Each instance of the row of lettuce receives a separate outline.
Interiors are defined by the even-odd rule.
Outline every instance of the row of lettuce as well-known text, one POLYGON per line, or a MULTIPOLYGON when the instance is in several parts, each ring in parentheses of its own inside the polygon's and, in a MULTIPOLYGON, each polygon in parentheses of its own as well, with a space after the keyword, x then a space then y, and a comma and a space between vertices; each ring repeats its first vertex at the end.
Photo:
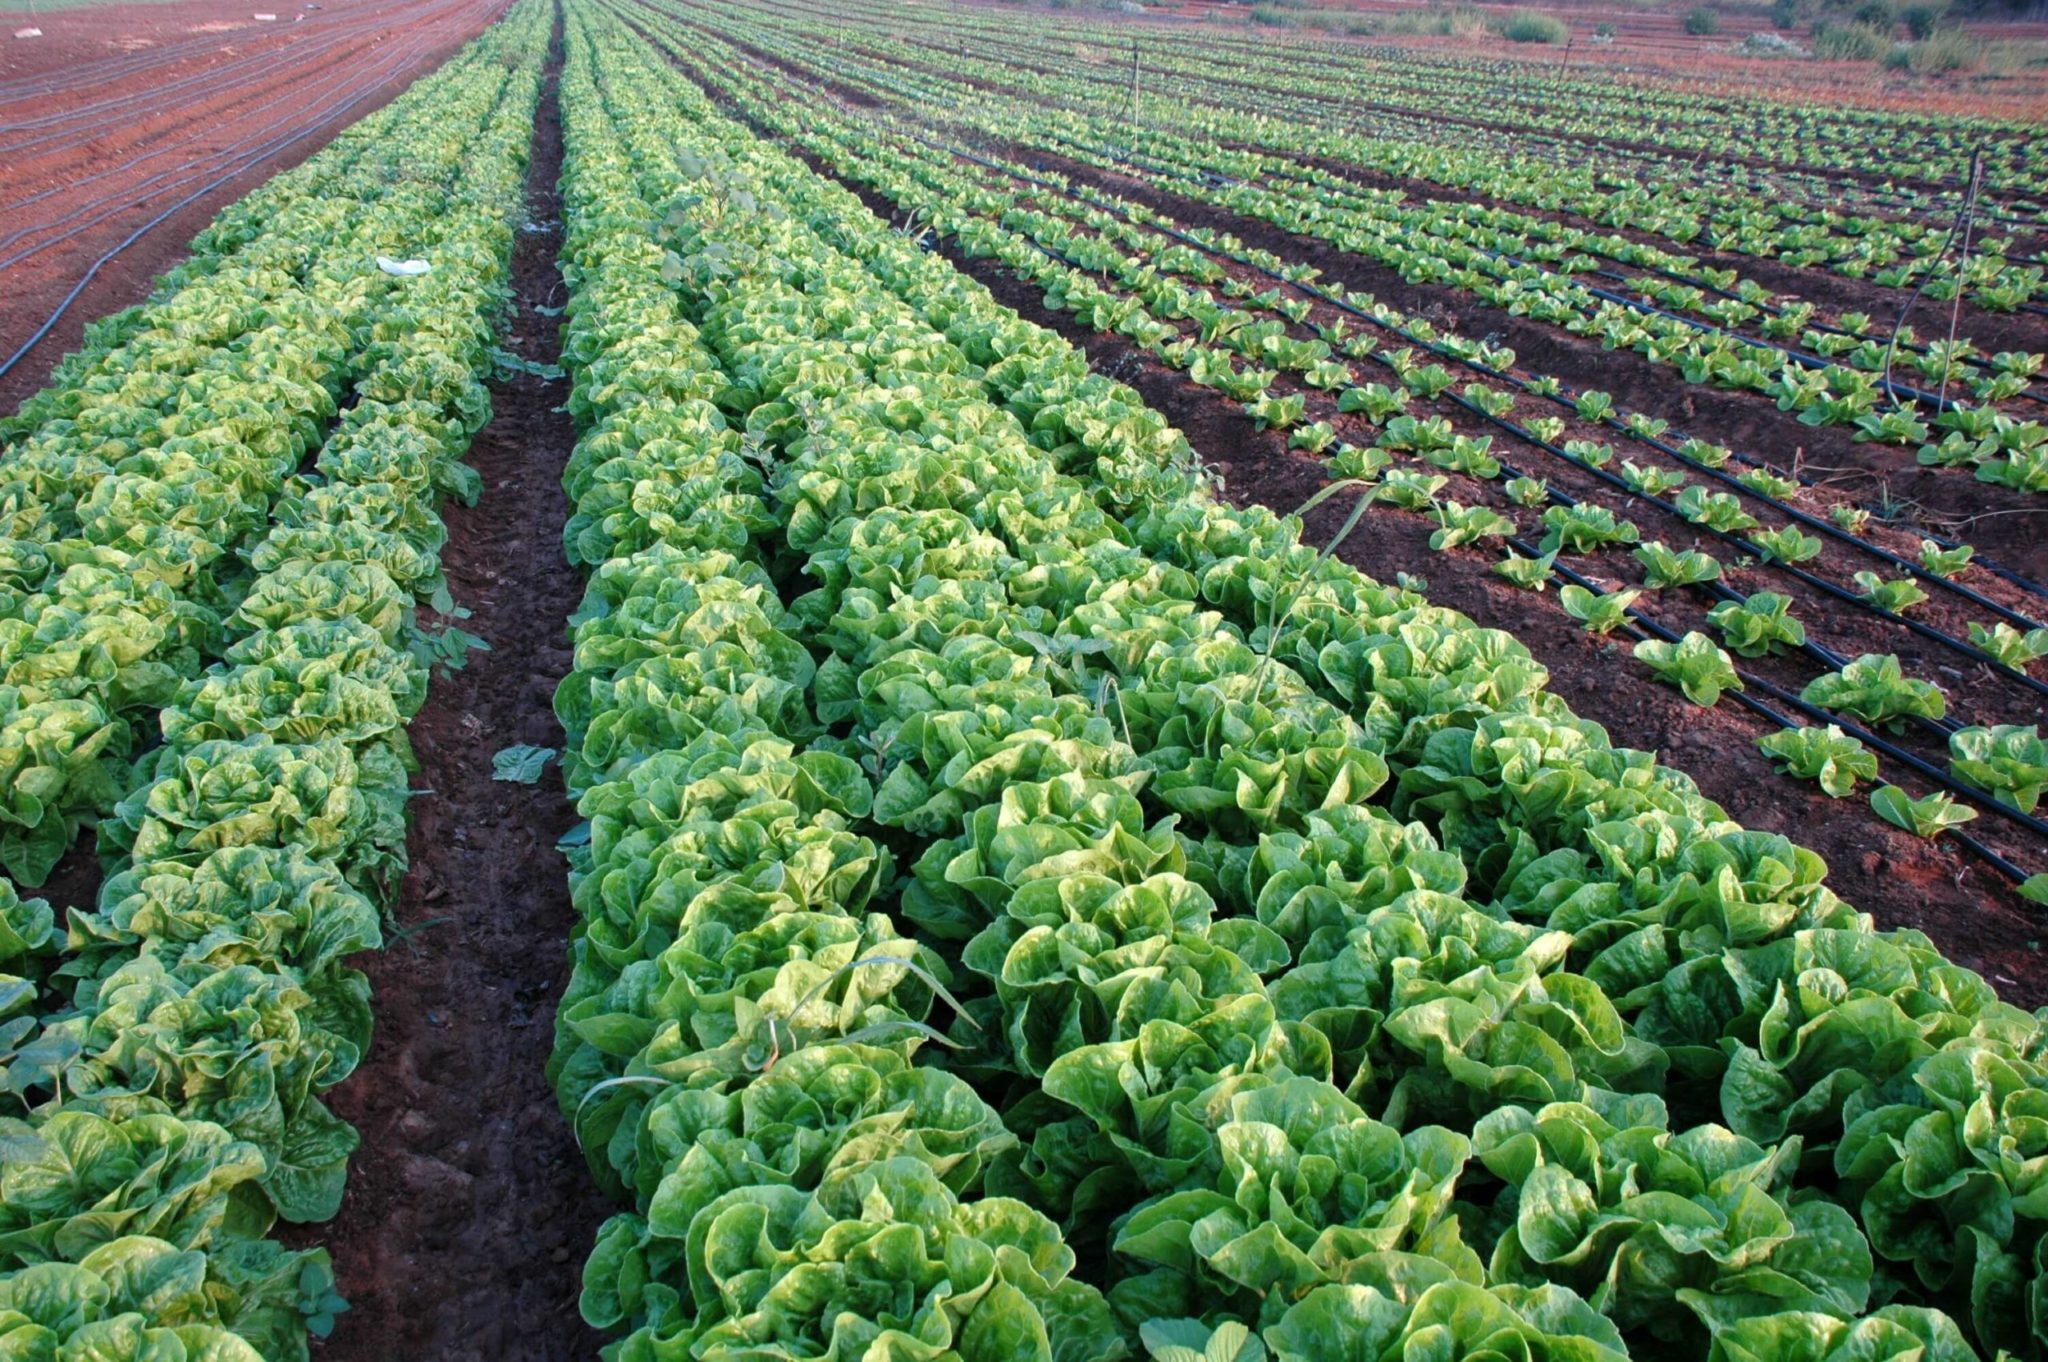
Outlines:
MULTIPOLYGON (((1148 40, 1125 24, 1064 15, 1049 19, 1021 7, 956 13, 908 3, 847 5, 827 0, 758 0, 744 7, 748 22, 779 37, 830 29, 829 58, 885 66, 907 82, 961 77, 1020 102, 1107 115, 1113 144, 1148 153, 1190 134, 1211 154, 1264 150, 1288 159, 1283 178, 1335 171, 1331 184, 1383 184, 1436 207, 1470 199, 1496 212, 1603 228, 1700 254, 1671 262, 1697 282, 1736 288, 1734 265, 1746 256, 1951 300, 1963 288, 1972 303, 2008 313, 2048 291, 2032 232, 2040 206, 2023 198, 2029 130, 2022 122, 1883 114, 1762 97, 1734 116, 1726 99, 1705 99, 1638 68, 1584 83, 1547 65, 1460 60, 1410 47, 1322 45, 1306 63, 1299 42, 1234 41, 1210 31, 1199 43, 1148 40), (1643 115, 1654 104, 1685 109, 1726 131, 1732 118, 1776 129, 1745 150, 1675 141, 1643 115), (1949 233, 1974 148, 1986 152, 1975 247, 1958 269, 1949 233), (1906 127, 1914 124, 1962 160, 1913 166, 1906 127), (1804 146, 1788 130, 1834 123, 1827 145, 1804 146), (1877 145, 1887 149, 1882 185, 1856 166, 1877 145), (1616 96, 1627 111, 1603 110, 1575 130, 1559 123, 1616 96), (1128 54, 1136 36, 1141 68, 1134 110, 1128 54)), ((726 23, 734 7, 683 0, 697 14, 726 23)), ((1816 302, 1840 290, 1815 288, 1816 302)))
POLYGON ((526 0, 500 24, 316 157, 224 211, 147 304, 106 320, 6 426, 3 652, 5 865, 16 879, 38 884, 90 823, 107 870, 97 903, 67 912, 7 890, 0 926, 0 1352, 17 1359, 289 1362, 341 1307, 324 1250, 286 1248, 270 1228, 332 1217, 358 1137, 321 1099, 353 1070, 370 1043, 370 988, 346 957, 380 944, 382 915, 402 875, 412 757, 404 726, 425 699, 434 647, 415 611, 453 611, 439 565, 442 498, 480 490, 460 457, 483 422, 550 21, 543 5, 526 0), (379 258, 428 262, 419 275, 385 271, 379 258))
POLYGON ((2042 1027, 1912 933, 1883 934, 1827 890, 1813 854, 1733 824, 1685 779, 1571 716, 1519 644, 1304 548, 1294 522, 1217 502, 1183 439, 1137 399, 826 181, 729 122, 608 11, 573 3, 563 89, 572 408, 584 432, 568 471, 568 553, 592 573, 558 707, 587 827, 570 840, 577 927, 552 1074, 598 1180, 632 1207, 607 1223, 584 1273, 585 1318, 622 1333, 609 1358, 995 1358, 1500 1356, 1936 1357, 2042 1349, 2042 1027))
POLYGON ((1176 124, 1149 127, 1137 140, 1123 111, 1088 114, 1079 95, 1041 104, 1025 90, 995 82, 1004 65, 946 56, 959 73, 849 63, 837 47, 820 51, 792 29, 758 31, 752 10, 711 18, 717 27, 757 38, 771 54, 858 92, 863 102, 949 110, 949 118, 995 145, 1010 141, 1021 153, 1062 157, 1111 184, 1131 176, 1138 194, 1162 194, 1327 243, 1351 257, 1391 269, 1407 282, 1490 304, 1508 317, 1525 318, 1668 367, 1674 380, 1763 397, 1807 425, 1849 428, 1855 439, 1922 448, 1926 465, 1969 468, 1982 480, 2025 491, 2048 491, 2048 438, 2034 396, 2022 398, 2048 358, 2024 349, 1987 354, 1964 338, 1922 349, 1902 334, 1896 347, 1868 315, 1853 321, 1858 331, 1808 332, 1811 304, 1764 312, 1771 294, 1754 283, 1709 300, 1705 288, 1655 278, 1610 280, 1590 273, 1599 263, 1579 248, 1535 239, 1552 226, 1534 218, 1474 222, 1469 205, 1437 200, 1409 201, 1402 190, 1367 187, 1285 152, 1268 153, 1188 135, 1176 124), (1002 90, 1002 101, 973 100, 982 87, 1002 90))
MULTIPOLYGON (((1859 573, 1811 562, 1825 547, 1793 522, 1765 531, 1737 494, 1784 514, 1789 484, 1764 468, 1724 475, 1733 452, 1694 438, 1676 447, 1660 421, 1617 411, 1601 392, 1564 399, 1555 381, 1518 375, 1512 350, 1446 335, 1368 295, 1347 298, 1330 284, 1300 296, 1276 286, 1261 294, 1220 262, 1258 263, 1274 277, 1308 278, 1310 271, 1218 244, 1210 252, 1140 205, 1105 208, 1057 192, 1057 182, 990 159, 974 165, 913 135, 868 127, 797 101, 802 85, 740 63, 733 48, 701 30, 686 38, 655 28, 654 43, 755 126, 774 132, 974 257, 994 258, 1093 330, 1126 338, 1198 384, 1231 398, 1261 427, 1287 432, 1291 448, 1318 454, 1348 486, 1372 485, 1376 504, 1428 515, 1440 526, 1429 542, 1440 551, 1507 540, 1514 545, 1494 570, 1528 588, 1559 584, 1559 607, 1601 634, 1629 626, 1628 607, 1647 596, 1661 626, 1692 633, 1679 644, 1647 641, 1638 656, 1702 704, 1718 698, 1699 678, 1743 690, 1734 660, 1700 629, 1711 626, 1744 659, 1791 653, 1806 702, 1872 728, 1903 729, 1956 783, 2029 814, 2048 775, 2048 758, 2033 725, 1942 725, 1950 703, 1939 683, 1905 673, 1895 653, 1844 657, 1808 641, 1791 594, 1736 591, 1711 549, 1678 549, 1641 531, 1626 514, 1650 506, 1715 537, 1799 596, 1856 605, 1973 663, 1994 662, 2025 686, 2027 667, 2048 649, 2048 628, 1981 624, 1953 605, 1977 597, 1951 589, 1973 554, 1923 541, 1918 576, 1942 594, 1932 626, 1905 614, 1931 598, 1914 580, 1859 573), (1640 569, 1642 585, 1596 595, 1573 582, 1590 572, 1627 582, 1640 569), (1534 558, 1518 535, 1522 507, 1543 507, 1534 558), (1679 468, 1700 470, 1730 491, 1690 484, 1679 468), (1351 361, 1374 364, 1388 382, 1365 383, 1351 361), (1326 307, 1313 327, 1315 301, 1342 298, 1353 314, 1326 307), (1610 433, 1645 464, 1624 456, 1615 474, 1610 433), (1564 476, 1558 489, 1510 460, 1564 476), (1374 443, 1347 445, 1334 422, 1374 443), (1709 610, 1689 601, 1683 585, 1696 585, 1709 610), (1460 391, 1449 363, 1475 376, 1460 391), (1268 390, 1284 373, 1294 392, 1268 390), (1387 351, 1380 336, 1412 344, 1387 351)), ((1878 760, 1856 736, 1824 724, 1766 737, 1764 749, 1838 798, 1878 772, 1878 760)), ((2031 691, 2020 703, 1993 688, 1984 716, 2032 714, 2031 691)), ((1915 563, 1840 531, 1879 567, 1915 563)), ((1944 827, 1976 816, 1934 794, 1944 827)), ((2048 875, 2021 891, 2048 894, 2048 875)))

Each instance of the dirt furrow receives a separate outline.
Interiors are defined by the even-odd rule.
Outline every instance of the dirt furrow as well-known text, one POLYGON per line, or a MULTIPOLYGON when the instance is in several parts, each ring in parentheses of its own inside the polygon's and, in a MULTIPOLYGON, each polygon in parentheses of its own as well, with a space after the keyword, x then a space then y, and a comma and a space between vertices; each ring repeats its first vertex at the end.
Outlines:
MULTIPOLYGON (((552 763, 538 785, 494 782, 492 755, 510 744, 560 745, 551 696, 570 659, 564 623, 579 601, 581 581, 561 555, 559 538, 568 510, 558 477, 574 441, 565 382, 524 374, 495 388, 496 412, 468 456, 485 482, 479 506, 449 508, 445 565, 454 597, 475 612, 464 624, 492 645, 436 686, 411 731, 421 764, 410 843, 412 859, 389 948, 366 964, 373 984, 378 1033, 369 1058, 332 1103, 363 1135, 341 1216, 321 1230, 352 1308, 316 1355, 328 1362, 481 1362, 512 1357, 538 1362, 594 1358, 599 1343, 576 1314, 581 1260, 607 1207, 589 1176, 543 1073, 566 971, 565 943, 573 917, 557 840, 576 818, 552 763)), ((559 273, 561 132, 555 91, 561 51, 558 32, 539 116, 529 179, 528 218, 543 231, 521 231, 514 262, 516 307, 506 348, 541 365, 559 359, 558 321, 537 311, 563 303, 559 273)))

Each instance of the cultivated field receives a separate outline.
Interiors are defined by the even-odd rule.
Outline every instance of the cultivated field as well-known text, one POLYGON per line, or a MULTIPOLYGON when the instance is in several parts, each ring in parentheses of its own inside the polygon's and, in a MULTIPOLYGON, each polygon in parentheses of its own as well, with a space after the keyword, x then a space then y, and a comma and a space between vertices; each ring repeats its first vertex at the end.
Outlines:
POLYGON ((1532 58, 1494 20, 1362 4, 1356 41, 1205 2, 1166 13, 918 0, 347 0, 266 19, 180 0, 47 14, 0 80, 0 1023, 0 1358, 50 1362, 620 1361, 1859 1362, 2048 1356, 2048 911, 2048 173, 2030 70, 1928 71, 1899 18, 1897 62, 1790 66, 1688 56, 1706 21, 1655 13, 1532 58))

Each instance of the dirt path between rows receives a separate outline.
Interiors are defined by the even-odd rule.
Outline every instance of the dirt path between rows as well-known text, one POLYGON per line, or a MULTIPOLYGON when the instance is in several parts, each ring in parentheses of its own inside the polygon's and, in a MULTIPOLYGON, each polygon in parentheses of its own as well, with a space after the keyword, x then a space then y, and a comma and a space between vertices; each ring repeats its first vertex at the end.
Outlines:
MULTIPOLYGON (((558 546, 568 507, 558 477, 574 441, 565 382, 524 375, 495 388, 496 414, 470 450, 486 488, 477 508, 449 507, 445 565, 454 597, 475 613, 464 625, 492 644, 454 675, 439 679, 410 732, 421 762, 410 843, 412 862, 397 915, 402 936, 366 964, 374 990, 377 1037, 365 1064, 333 1097, 334 1108, 363 1134, 341 1215, 315 1235, 329 1244, 350 1310, 315 1356, 325 1362, 565 1362, 595 1357, 599 1344, 576 1312, 581 1263, 607 1207, 558 1111, 543 1070, 551 1044, 554 1006, 566 980, 565 942, 574 916, 556 840, 576 819, 553 764, 537 786, 492 781, 492 755, 510 744, 560 745, 551 696, 570 659, 564 627, 582 587, 558 546)), ((555 91, 561 40, 557 33, 529 171, 528 217, 546 231, 521 233, 513 262, 517 306, 506 348, 541 364, 559 359, 558 322, 534 309, 563 303, 559 273, 561 132, 555 91)))

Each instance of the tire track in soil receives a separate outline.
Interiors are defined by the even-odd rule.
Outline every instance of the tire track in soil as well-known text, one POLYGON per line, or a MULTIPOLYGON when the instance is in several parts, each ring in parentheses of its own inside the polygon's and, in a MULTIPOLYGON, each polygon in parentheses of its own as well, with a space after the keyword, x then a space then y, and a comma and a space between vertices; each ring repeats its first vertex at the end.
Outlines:
MULTIPOLYGON (((464 625, 491 643, 460 671, 438 678, 410 733, 420 761, 407 876, 387 948, 364 962, 374 990, 376 1037, 363 1067, 332 1095, 332 1107, 363 1134, 341 1213, 330 1225, 310 1227, 309 1240, 328 1244, 349 1310, 314 1356, 325 1362, 483 1362, 512 1357, 538 1362, 594 1358, 600 1343, 576 1312, 582 1257, 608 1211, 560 1114, 544 1071, 567 967, 565 945, 574 916, 556 838, 576 820, 554 763, 533 787, 491 780, 493 753, 515 743, 560 746, 551 696, 571 657, 565 627, 583 586, 559 549, 568 506, 558 479, 576 434, 562 411, 569 384, 522 374, 494 387, 495 412, 467 456, 484 480, 479 506, 446 508, 450 539, 442 557, 453 596, 475 613, 464 625)), ((559 10, 528 175, 527 218, 549 230, 518 233, 513 265, 515 307, 505 348, 541 364, 559 360, 558 324, 533 309, 562 302, 559 271, 561 130, 556 95, 562 43, 559 10)))

